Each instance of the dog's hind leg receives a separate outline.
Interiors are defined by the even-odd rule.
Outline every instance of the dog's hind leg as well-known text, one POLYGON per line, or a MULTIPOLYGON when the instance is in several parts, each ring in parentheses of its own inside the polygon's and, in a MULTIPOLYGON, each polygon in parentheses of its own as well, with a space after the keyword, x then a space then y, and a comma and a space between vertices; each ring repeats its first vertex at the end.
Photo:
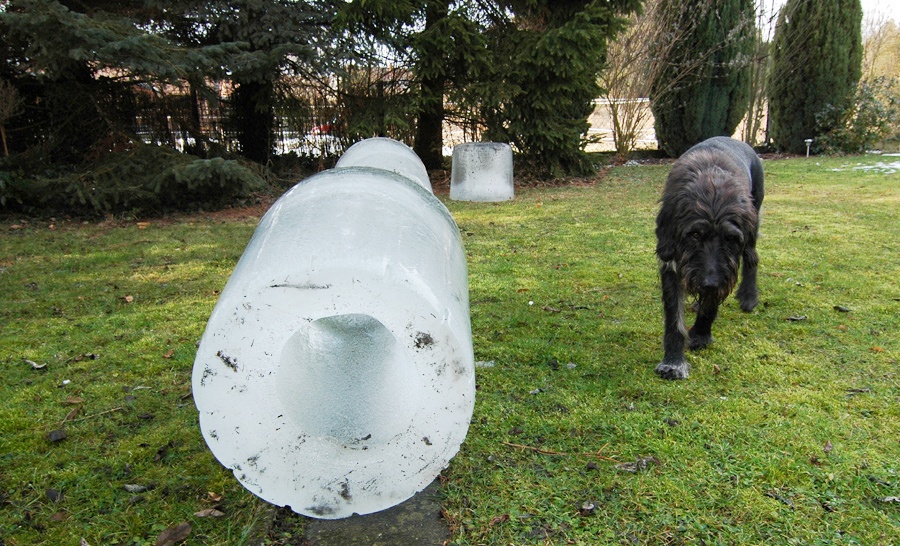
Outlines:
POLYGON ((694 326, 690 329, 688 334, 690 350, 698 350, 704 348, 711 343, 713 339, 711 331, 712 325, 716 318, 718 313, 718 295, 714 292, 706 292, 699 295, 697 314, 694 326))
POLYGON ((664 335, 663 340, 664 356, 662 361, 657 366, 655 370, 663 379, 683 379, 689 376, 689 365, 684 355, 685 336, 684 317, 684 293, 683 280, 680 275, 676 272, 673 264, 669 262, 661 265, 660 270, 662 285, 662 298, 664 310, 664 335))

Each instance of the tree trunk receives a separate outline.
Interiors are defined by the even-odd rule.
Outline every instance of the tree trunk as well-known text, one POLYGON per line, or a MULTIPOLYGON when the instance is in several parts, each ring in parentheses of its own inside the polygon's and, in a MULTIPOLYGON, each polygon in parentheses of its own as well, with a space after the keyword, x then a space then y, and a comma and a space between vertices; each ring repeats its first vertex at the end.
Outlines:
MULTIPOLYGON (((423 39, 419 60, 421 69, 420 102, 414 150, 423 162, 427 169, 440 169, 443 165, 443 135, 444 105, 443 101, 446 79, 443 60, 446 56, 446 52, 435 46, 433 40, 423 39)), ((450 3, 446 0, 428 1, 426 9, 426 22, 423 34, 427 35, 440 21, 448 16, 450 3)))
POLYGON ((250 81, 240 83, 234 91, 232 98, 232 114, 238 142, 243 156, 252 161, 262 164, 267 162, 272 153, 272 133, 274 125, 274 115, 272 106, 274 90, 271 82, 262 82, 250 81))

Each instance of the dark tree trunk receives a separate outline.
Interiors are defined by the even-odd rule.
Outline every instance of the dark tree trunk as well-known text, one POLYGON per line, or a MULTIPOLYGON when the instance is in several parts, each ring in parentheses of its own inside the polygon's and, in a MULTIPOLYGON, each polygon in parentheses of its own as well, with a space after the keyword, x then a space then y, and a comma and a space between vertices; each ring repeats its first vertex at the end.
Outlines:
POLYGON ((232 115, 237 139, 240 146, 242 155, 249 160, 262 164, 267 162, 273 152, 272 135, 274 126, 273 99, 274 90, 271 82, 259 82, 252 81, 239 83, 232 96, 232 115))
MULTIPOLYGON (((436 41, 425 38, 422 43, 421 57, 422 69, 420 85, 421 96, 414 150, 423 162, 427 169, 440 169, 443 164, 443 138, 442 131, 444 116, 444 106, 443 101, 446 79, 443 60, 447 53, 434 45, 436 41)), ((428 35, 440 21, 448 16, 450 3, 446 0, 429 1, 426 10, 426 19, 424 35, 428 35)))

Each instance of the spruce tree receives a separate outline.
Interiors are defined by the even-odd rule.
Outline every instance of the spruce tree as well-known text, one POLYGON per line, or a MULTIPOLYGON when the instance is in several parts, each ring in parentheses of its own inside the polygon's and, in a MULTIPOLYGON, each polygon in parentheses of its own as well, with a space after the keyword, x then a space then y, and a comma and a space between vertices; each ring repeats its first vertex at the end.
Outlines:
POLYGON ((770 137, 777 149, 793 153, 805 153, 806 147, 805 140, 823 135, 833 130, 850 104, 861 74, 862 50, 861 29, 862 10, 860 0, 834 0, 826 2, 814 0, 788 0, 780 13, 773 46, 773 58, 768 89, 770 137))
POLYGON ((277 107, 285 102, 285 91, 279 88, 283 74, 312 73, 311 67, 330 45, 325 42, 334 17, 330 2, 311 0, 234 0, 229 2, 204 0, 183 0, 169 3, 169 13, 181 10, 178 17, 191 19, 196 18, 192 38, 204 44, 240 43, 241 51, 229 59, 226 67, 235 88, 231 100, 230 121, 243 156, 253 161, 265 164, 274 152, 275 134, 277 127, 277 107))
POLYGON ((613 39, 625 26, 624 16, 639 9, 641 2, 633 0, 601 1, 501 0, 497 3, 504 10, 513 14, 509 25, 491 32, 491 56, 493 76, 498 81, 492 90, 487 90, 484 119, 488 122, 488 137, 509 142, 521 153, 522 159, 549 174, 587 174, 593 169, 585 150, 588 119, 593 110, 593 100, 600 96, 599 73, 605 66, 607 41, 613 39))
POLYGON ((755 7, 753 0, 660 0, 659 33, 654 44, 662 64, 651 85, 651 105, 659 147, 669 155, 678 156, 695 143, 714 136, 731 136, 746 113, 749 105, 749 71, 754 44, 755 7))

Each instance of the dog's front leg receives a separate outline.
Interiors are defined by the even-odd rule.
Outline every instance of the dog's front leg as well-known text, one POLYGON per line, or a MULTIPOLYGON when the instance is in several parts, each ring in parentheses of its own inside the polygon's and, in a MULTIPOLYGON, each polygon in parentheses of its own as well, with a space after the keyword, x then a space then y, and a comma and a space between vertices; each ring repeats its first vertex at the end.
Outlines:
POLYGON ((689 350, 698 350, 704 348, 713 341, 711 330, 712 325, 717 316, 719 303, 717 294, 714 291, 701 293, 699 299, 696 320, 694 326, 690 330, 688 334, 689 350))
POLYGON ((742 267, 741 282, 736 294, 739 303, 742 310, 746 312, 752 311, 758 303, 757 274, 758 264, 759 258, 754 246, 749 246, 744 251, 742 267))
POLYGON ((664 356, 662 362, 657 365, 656 371, 663 379, 683 379, 689 376, 689 365, 684 355, 685 334, 684 319, 684 289, 683 280, 676 270, 674 264, 670 262, 661 265, 660 270, 662 289, 662 298, 664 310, 664 336, 663 340, 664 356))

